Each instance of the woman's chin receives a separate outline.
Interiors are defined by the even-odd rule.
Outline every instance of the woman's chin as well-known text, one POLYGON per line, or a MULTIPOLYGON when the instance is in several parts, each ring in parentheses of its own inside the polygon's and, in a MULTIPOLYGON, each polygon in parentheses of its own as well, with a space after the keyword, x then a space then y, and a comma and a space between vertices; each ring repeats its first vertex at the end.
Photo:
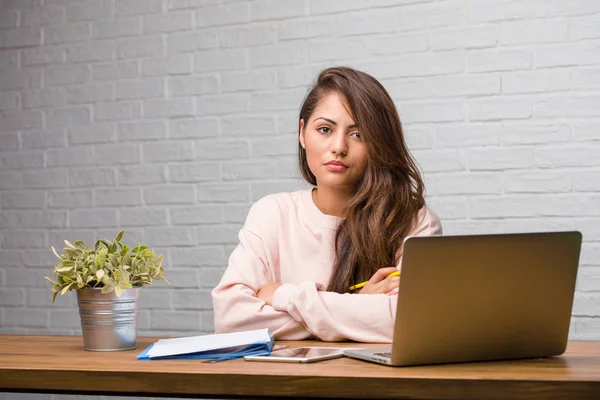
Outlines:
POLYGON ((342 176, 322 176, 317 178, 318 185, 316 186, 322 187, 326 187, 338 190, 347 190, 354 187, 355 181, 342 176))

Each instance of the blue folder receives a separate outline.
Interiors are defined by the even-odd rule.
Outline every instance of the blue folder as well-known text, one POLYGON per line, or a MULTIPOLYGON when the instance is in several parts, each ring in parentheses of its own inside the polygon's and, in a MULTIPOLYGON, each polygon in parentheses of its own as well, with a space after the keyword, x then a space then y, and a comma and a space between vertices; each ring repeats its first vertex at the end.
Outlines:
POLYGON ((269 333, 270 341, 245 345, 198 352, 150 358, 147 354, 154 345, 154 343, 137 355, 137 360, 188 360, 211 359, 232 359, 252 355, 269 355, 273 347, 274 341, 272 334, 269 333))

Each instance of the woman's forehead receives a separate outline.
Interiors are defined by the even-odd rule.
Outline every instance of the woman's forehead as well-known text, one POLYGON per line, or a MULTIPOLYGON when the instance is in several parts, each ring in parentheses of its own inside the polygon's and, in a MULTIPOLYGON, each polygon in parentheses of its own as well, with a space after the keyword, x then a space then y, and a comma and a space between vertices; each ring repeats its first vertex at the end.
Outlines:
POLYGON ((352 125, 355 123, 354 119, 350 113, 350 108, 345 98, 341 95, 335 92, 331 92, 323 96, 319 101, 311 117, 311 121, 321 117, 327 118, 333 120, 337 123, 352 125))

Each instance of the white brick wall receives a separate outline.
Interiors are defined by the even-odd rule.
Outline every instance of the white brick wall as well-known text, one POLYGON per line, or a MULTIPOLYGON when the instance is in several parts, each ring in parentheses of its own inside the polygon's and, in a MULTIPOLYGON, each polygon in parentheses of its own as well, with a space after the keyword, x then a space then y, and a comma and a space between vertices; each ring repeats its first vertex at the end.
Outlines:
POLYGON ((62 240, 109 238, 124 227, 127 241, 142 240, 165 254, 167 275, 174 287, 159 283, 143 292, 139 334, 186 335, 212 331, 210 289, 218 282, 251 203, 265 194, 302 187, 295 164, 297 112, 306 89, 321 67, 344 64, 363 69, 381 80, 397 103, 409 143, 424 172, 430 204, 442 219, 446 234, 578 229, 585 234, 571 337, 600 339, 600 56, 600 3, 596 0, 563 1, 557 0, 379 0, 375 1, 173 0, 12 0, 0 4, 0 332, 39 333, 79 333, 73 292, 51 305, 51 294, 43 278, 52 268, 51 245, 62 247, 62 240))

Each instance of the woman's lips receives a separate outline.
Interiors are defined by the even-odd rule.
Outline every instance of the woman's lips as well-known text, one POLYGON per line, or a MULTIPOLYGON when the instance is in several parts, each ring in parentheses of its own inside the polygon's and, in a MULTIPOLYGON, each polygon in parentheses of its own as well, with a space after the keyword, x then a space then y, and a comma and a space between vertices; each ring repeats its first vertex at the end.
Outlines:
POLYGON ((337 161, 328 162, 325 166, 327 169, 333 172, 341 172, 349 168, 349 167, 342 163, 342 162, 337 161))

